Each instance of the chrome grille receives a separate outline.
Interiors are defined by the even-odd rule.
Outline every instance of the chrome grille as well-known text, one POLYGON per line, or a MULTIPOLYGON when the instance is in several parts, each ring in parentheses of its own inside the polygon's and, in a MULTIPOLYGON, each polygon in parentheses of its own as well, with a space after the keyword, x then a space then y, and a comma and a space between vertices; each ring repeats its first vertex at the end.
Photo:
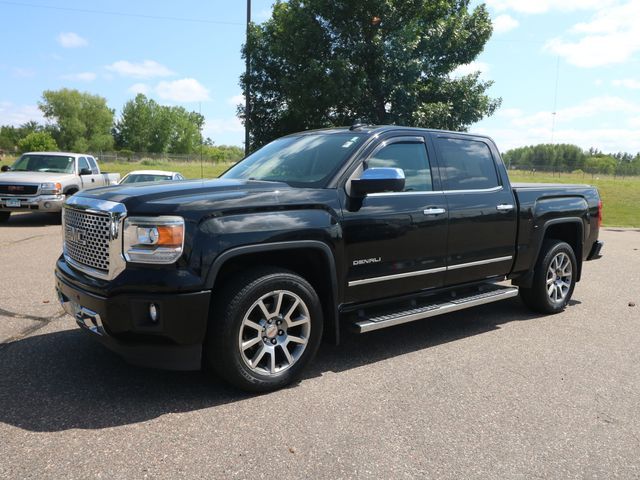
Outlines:
POLYGON ((111 219, 108 214, 89 213, 71 208, 66 208, 64 214, 65 253, 72 260, 80 264, 103 272, 108 273, 110 264, 109 246, 111 219))

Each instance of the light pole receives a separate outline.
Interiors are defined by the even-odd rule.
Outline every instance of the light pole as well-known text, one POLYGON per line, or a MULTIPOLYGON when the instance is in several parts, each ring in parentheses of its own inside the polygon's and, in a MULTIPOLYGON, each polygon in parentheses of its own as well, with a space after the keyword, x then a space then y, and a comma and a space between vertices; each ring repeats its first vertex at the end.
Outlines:
POLYGON ((249 40, 249 32, 251 20, 251 0, 247 0, 246 17, 246 29, 245 52, 246 69, 245 92, 244 91, 245 99, 245 156, 249 155, 249 144, 250 140, 249 127, 249 121, 251 113, 250 92, 250 69, 251 65, 250 56, 250 50, 248 46, 249 40))

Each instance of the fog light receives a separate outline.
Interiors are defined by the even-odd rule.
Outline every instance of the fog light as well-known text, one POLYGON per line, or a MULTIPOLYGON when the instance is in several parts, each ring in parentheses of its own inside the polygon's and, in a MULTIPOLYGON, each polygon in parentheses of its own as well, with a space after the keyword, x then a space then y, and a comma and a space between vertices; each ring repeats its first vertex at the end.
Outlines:
POLYGON ((49 202, 45 202, 44 205, 45 208, 48 209, 52 206, 51 205, 49 202))
POLYGON ((149 314, 151 321, 155 323, 158 321, 159 315, 159 311, 158 307, 155 303, 151 303, 149 306, 149 314))

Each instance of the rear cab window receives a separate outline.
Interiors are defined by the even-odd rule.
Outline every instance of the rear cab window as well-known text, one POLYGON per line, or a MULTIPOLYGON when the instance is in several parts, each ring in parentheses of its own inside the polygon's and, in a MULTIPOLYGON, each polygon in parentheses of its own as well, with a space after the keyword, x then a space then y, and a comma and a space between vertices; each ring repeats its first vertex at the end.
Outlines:
POLYGON ((501 187, 494 158, 488 145, 480 140, 455 138, 437 137, 434 140, 438 155, 439 168, 443 189, 447 191, 466 190, 486 190, 501 187))
POLYGON ((93 174, 100 174, 99 169, 96 162, 94 158, 90 156, 88 156, 87 159, 93 174))

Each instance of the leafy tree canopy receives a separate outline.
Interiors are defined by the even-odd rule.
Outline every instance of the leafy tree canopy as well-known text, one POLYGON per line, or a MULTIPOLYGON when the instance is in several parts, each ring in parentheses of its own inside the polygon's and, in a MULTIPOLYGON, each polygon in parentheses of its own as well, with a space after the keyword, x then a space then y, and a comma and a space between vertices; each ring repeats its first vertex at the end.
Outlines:
POLYGON ((113 145, 113 139, 111 133, 111 129, 113 122, 114 111, 107 106, 106 99, 102 97, 65 88, 57 91, 48 90, 44 92, 39 106, 45 117, 55 123, 53 135, 62 150, 71 150, 80 152, 89 151, 102 151, 111 149, 113 145))
POLYGON ((500 99, 492 99, 486 93, 492 82, 480 80, 478 72, 454 79, 451 74, 456 67, 472 62, 483 49, 492 32, 490 17, 484 5, 470 9, 468 0, 340 0, 277 0, 274 6, 272 17, 263 24, 252 26, 242 54, 251 58, 251 74, 241 76, 241 86, 250 86, 251 111, 248 120, 243 106, 238 107, 240 116, 248 121, 253 149, 281 135, 304 129, 352 124, 356 119, 372 124, 393 124, 461 130, 493 113, 500 103, 500 99))
POLYGON ((54 151, 58 151, 58 146, 55 140, 48 131, 35 131, 28 134, 18 142, 18 148, 19 152, 54 151))
POLYGON ((188 111, 182 107, 174 106, 163 106, 139 93, 134 99, 129 101, 124 105, 121 117, 116 124, 114 130, 117 145, 130 151, 160 153, 164 152, 179 153, 191 153, 197 151, 201 138, 201 132, 204 122, 204 117, 198 113, 188 111))

